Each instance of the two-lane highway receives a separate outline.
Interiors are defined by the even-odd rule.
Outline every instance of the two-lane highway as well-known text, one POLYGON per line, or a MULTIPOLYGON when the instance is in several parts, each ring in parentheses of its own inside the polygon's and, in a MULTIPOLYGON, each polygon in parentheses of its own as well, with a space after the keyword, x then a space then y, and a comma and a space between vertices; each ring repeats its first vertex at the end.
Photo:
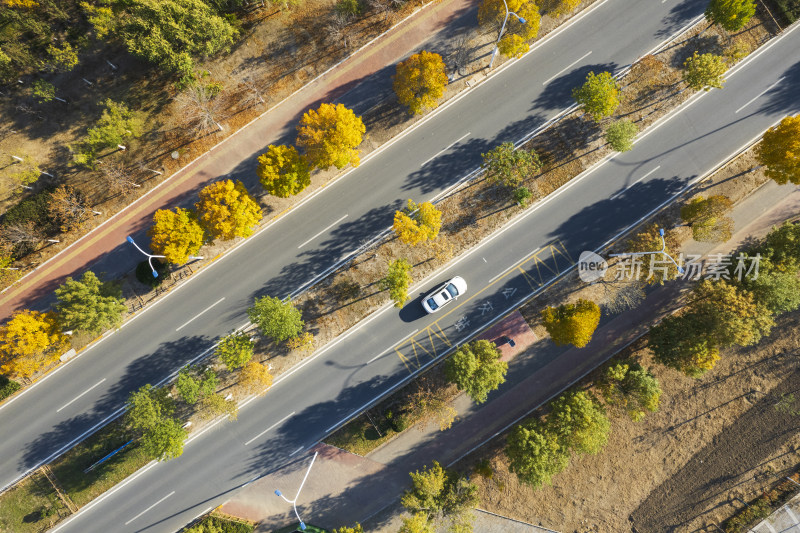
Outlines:
MULTIPOLYGON (((570 89, 580 83, 588 70, 614 69, 630 63, 702 13, 702 3, 691 0, 606 0, 573 24, 546 40, 532 53, 465 94, 369 159, 360 166, 281 218, 235 251, 211 265, 156 305, 144 311, 130 323, 17 398, 0 406, 0 425, 4 437, 0 443, 0 487, 4 487, 47 460, 119 411, 129 393, 146 383, 159 383, 182 365, 210 349, 215 339, 246 323, 245 311, 255 297, 265 294, 283 296, 309 282, 378 231, 390 225, 393 211, 410 198, 420 201, 436 195, 480 163, 480 155, 500 142, 519 138, 570 104, 570 89)), ((254 156, 242 162, 231 162, 231 174, 252 171, 255 157, 265 146, 239 147, 254 156)), ((385 359, 370 364, 371 376, 394 376, 395 366, 385 359)), ((337 411, 356 407, 344 399, 337 411)), ((335 367, 321 367, 325 374, 336 371, 335 367)))
MULTIPOLYGON (((471 287, 469 293, 436 315, 423 315, 416 300, 399 311, 388 306, 301 369, 240 411, 238 422, 224 422, 190 442, 181 458, 154 466, 112 493, 96 502, 56 530, 62 532, 92 532, 175 531, 199 513, 226 500, 232 491, 281 465, 302 458, 302 454, 356 408, 409 377, 414 372, 517 303, 571 264, 581 251, 596 249, 679 192, 783 117, 800 111, 797 87, 800 83, 800 25, 796 24, 732 72, 724 89, 694 96, 690 104, 639 140, 632 151, 618 155, 560 190, 443 271, 419 293, 456 274, 464 277, 471 287)), ((310 502, 303 508, 303 516, 313 521, 315 503, 310 502)), ((375 498, 391 498, 397 495, 376 493, 375 498)), ((464 452, 475 443, 463 442, 464 452)), ((353 516, 351 522, 365 518, 353 516)))

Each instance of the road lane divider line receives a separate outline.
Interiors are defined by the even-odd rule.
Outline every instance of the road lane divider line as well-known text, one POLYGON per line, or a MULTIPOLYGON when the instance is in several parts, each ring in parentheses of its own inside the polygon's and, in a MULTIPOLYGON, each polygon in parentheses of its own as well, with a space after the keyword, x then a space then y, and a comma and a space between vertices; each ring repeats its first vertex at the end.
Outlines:
POLYGON ((173 491, 168 494, 159 500, 131 519, 124 523, 126 526, 140 517, 176 493, 173 491))
POLYGON ((546 80, 542 83, 543 86, 548 84, 548 83, 556 78, 587 57, 592 54, 591 50, 585 54, 585 55, 578 59, 568 65, 551 77, 546 80))
POLYGON ((346 214, 340 218, 336 221, 331 224, 309 239, 298 246, 297 248, 300 249, 304 246, 312 241, 333 227, 346 218, 347 218, 348 214, 346 214))
POLYGON ((196 315, 188 321, 176 329, 175 332, 179 331, 189 324, 220 303, 225 300, 225 297, 222 297, 214 303, 196 315))
POLYGON ((107 380, 104 378, 83 392, 73 399, 64 405, 56 411, 57 413, 61 411, 82 397, 101 384, 107 380))
POLYGON ((774 83, 739 108, 733 114, 737 114, 746 107, 765 94, 770 91, 776 86, 783 80, 784 80, 785 76, 779 79, 774 83))
POLYGON ((248 445, 259 438, 285 421, 297 412, 293 411, 292 412, 257 435, 243 444, 246 446, 248 445))
POLYGON ((392 345, 393 346, 380 354, 367 361, 366 366, 378 359, 382 357, 390 352, 398 345, 402 343, 409 338, 417 333, 420 329, 416 329, 410 333, 392 345))
POLYGON ((426 164, 434 159, 451 148, 459 142, 470 135, 472 133, 467 131, 467 133, 446 147, 438 152, 433 156, 421 164, 420 167, 424 167, 426 164))
POLYGON ((613 200, 628 190, 635 185, 651 175, 662 167, 659 165, 647 173, 630 184, 622 190, 610 196, 608 200, 613 200))

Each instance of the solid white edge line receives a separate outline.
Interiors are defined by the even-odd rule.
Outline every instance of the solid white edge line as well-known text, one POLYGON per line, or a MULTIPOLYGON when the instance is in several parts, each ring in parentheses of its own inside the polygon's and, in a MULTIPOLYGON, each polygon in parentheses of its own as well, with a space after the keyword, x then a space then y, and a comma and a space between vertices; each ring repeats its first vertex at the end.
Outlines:
POLYGON ((182 325, 175 330, 176 332, 179 331, 192 322, 201 316, 212 308, 220 303, 226 299, 223 297, 218 300, 199 313, 182 325))
POLYGON ((289 454, 289 457, 291 457, 300 452, 306 447, 302 446, 293 452, 289 454))
POLYGON ((297 249, 300 249, 304 246, 312 241, 333 227, 346 218, 347 218, 348 214, 346 214, 340 218, 316 234, 298 246, 297 249))
POLYGON ((175 491, 173 491, 168 494, 144 510, 131 519, 124 523, 126 526, 140 517, 164 501, 168 498, 175 494, 175 491))
POLYGON ((420 167, 424 167, 426 164, 434 159, 451 148, 459 142, 465 138, 470 135, 471 132, 467 132, 467 133, 443 149, 438 152, 434 155, 421 164, 420 167))
POLYGON ((58 413, 76 401, 95 388, 107 380, 104 378, 80 394, 64 405, 56 411, 58 413))
POLYGON ((256 440, 282 423, 292 416, 295 415, 295 411, 292 412, 260 433, 244 443, 245 446, 247 446, 251 443, 256 440))
POLYGON ((738 114, 741 110, 745 108, 762 96, 771 90, 783 80, 786 76, 783 76, 774 83, 739 108, 733 114, 738 114))
POLYGON ((543 82, 542 85, 546 85, 553 80, 590 55, 591 55, 592 51, 591 50, 583 56, 568 65, 554 75, 543 82))
POLYGON ((416 329, 404 337, 400 340, 391 345, 392 346, 380 354, 367 361, 366 366, 378 359, 382 357, 388 353, 398 345, 402 343, 409 338, 415 334, 420 330, 416 329))

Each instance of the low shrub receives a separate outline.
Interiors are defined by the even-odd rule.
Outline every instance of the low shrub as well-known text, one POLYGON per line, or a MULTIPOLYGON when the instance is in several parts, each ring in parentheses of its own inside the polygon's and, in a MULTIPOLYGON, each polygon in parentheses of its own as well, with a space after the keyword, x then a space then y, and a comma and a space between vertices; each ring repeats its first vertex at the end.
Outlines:
POLYGON ((148 261, 146 260, 139 263, 136 269, 136 277, 138 281, 152 288, 156 288, 163 282, 164 278, 169 272, 168 265, 158 259, 152 259, 153 266, 158 274, 158 277, 154 277, 148 261))
POLYGON ((335 11, 341 15, 352 17, 356 17, 360 15, 362 11, 362 7, 359 0, 338 0, 335 6, 335 11))
POLYGON ((54 229, 54 221, 50 215, 48 206, 51 198, 51 190, 43 190, 21 201, 7 210, 3 218, 3 225, 19 224, 29 222, 33 222, 38 229, 46 233, 51 233, 54 229))
POLYGON ((0 376, 0 402, 12 395, 21 388, 20 384, 4 376, 0 376))

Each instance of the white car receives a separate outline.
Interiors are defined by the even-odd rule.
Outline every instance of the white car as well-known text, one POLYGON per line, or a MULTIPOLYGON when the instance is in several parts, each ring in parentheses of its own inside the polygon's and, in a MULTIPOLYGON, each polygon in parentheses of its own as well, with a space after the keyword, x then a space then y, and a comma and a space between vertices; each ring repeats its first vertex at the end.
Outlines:
POLYGON ((427 313, 434 313, 462 295, 466 293, 467 285, 463 278, 456 276, 445 283, 441 286, 424 297, 421 304, 427 313))

